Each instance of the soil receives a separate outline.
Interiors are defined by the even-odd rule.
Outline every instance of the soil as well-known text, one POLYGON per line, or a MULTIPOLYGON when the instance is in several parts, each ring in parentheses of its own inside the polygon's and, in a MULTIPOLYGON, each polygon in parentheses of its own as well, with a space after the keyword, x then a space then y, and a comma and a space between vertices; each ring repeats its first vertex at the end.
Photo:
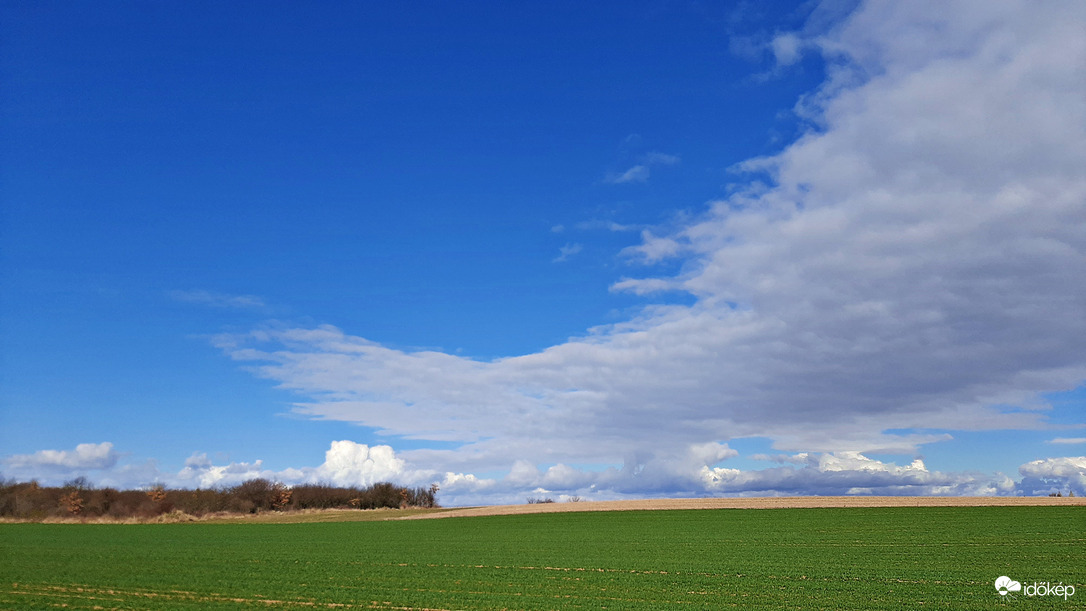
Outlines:
POLYGON ((847 508, 870 507, 969 507, 992 506, 1086 506, 1086 497, 888 497, 884 496, 856 497, 830 497, 809 496, 797 497, 721 498, 633 500, 590 502, 543 503, 519 505, 507 505, 464 508, 422 513, 399 519, 432 519, 436 518, 570 512, 695 509, 765 509, 788 508, 847 508))

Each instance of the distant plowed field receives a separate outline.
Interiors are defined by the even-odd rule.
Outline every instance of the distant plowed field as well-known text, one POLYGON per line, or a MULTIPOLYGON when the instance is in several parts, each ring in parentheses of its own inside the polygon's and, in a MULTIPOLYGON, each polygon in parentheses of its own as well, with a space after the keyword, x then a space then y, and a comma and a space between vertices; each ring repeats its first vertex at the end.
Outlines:
POLYGON ((708 509, 836 508, 921 507, 1040 506, 1061 506, 1086 505, 1086 497, 889 497, 885 496, 855 497, 829 497, 808 496, 802 497, 665 499, 567 503, 540 503, 520 505, 504 505, 466 508, 420 513, 409 517, 413 519, 567 512, 708 509))

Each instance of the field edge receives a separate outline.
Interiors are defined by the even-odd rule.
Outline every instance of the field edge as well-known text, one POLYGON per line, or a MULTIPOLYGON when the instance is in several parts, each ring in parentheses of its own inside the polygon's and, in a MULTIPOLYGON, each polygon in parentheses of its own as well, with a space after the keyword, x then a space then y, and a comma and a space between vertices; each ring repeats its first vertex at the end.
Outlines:
POLYGON ((196 517, 178 511, 153 517, 116 519, 105 517, 52 517, 37 519, 1 517, 0 524, 31 523, 60 524, 147 524, 180 523, 229 524, 276 524, 405 520, 578 512, 658 511, 665 510, 862 508, 907 507, 1041 507, 1086 506, 1086 497, 927 497, 905 496, 798 496, 794 497, 753 497, 650 499, 497 505, 487 506, 365 510, 351 509, 331 509, 282 512, 262 512, 258 514, 235 514, 217 513, 196 517))

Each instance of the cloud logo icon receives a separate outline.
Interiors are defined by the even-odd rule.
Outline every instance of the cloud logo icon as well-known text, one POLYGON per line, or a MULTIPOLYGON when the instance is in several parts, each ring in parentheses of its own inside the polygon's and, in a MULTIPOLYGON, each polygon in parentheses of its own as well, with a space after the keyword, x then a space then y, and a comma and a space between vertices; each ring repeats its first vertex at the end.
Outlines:
POLYGON ((1000 576, 995 581, 995 587, 1001 596, 1005 596, 1009 592, 1016 592, 1021 591, 1022 586, 1021 586, 1020 582, 1015 581, 1006 576, 1000 576))

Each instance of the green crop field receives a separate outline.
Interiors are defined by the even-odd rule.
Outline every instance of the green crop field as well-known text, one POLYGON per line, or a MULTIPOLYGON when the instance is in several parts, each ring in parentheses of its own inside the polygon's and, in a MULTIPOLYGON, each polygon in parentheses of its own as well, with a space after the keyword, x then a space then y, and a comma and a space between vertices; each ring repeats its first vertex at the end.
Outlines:
POLYGON ((1076 608, 1086 599, 1086 510, 1077 507, 942 508, 718 510, 569 513, 403 521, 280 524, 0 525, 0 607, 15 609, 231 609, 235 608, 520 609, 908 609, 1076 608), (1001 598, 992 583, 1003 574, 1023 583, 1073 584, 1074 597, 1027 597, 1021 592, 1001 598))

